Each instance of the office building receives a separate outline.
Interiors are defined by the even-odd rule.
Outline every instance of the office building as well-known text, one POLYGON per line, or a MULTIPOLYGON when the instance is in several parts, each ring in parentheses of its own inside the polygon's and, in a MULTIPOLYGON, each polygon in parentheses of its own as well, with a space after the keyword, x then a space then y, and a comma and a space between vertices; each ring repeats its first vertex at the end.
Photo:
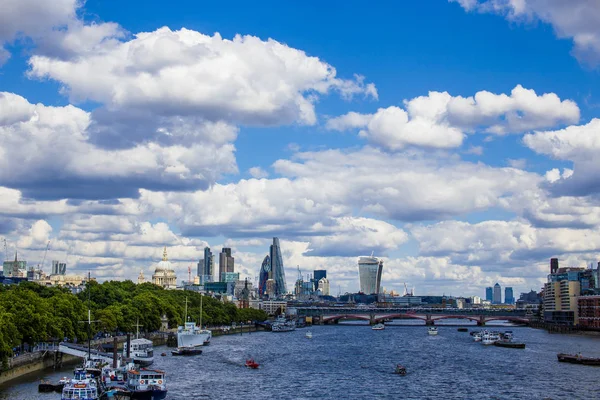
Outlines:
POLYGON ((513 296, 513 291, 512 287, 506 287, 505 290, 505 294, 504 299, 505 297, 504 303, 507 304, 511 305, 515 303, 514 294, 513 296))
POLYGON ((270 257, 271 256, 267 255, 262 262, 259 274, 259 280, 258 295, 261 296, 266 295, 266 285, 271 269, 271 262, 270 257))
POLYGON ((232 257, 231 248, 223 248, 219 256, 219 279, 221 282, 225 282, 225 273, 234 273, 234 257, 232 257))
POLYGON ((198 278, 199 276, 199 281, 202 285, 208 282, 213 282, 214 278, 213 279, 214 269, 214 257, 209 247, 204 247, 204 256, 198 264, 197 273, 198 278))
POLYGON ((380 290, 382 270, 383 268, 383 261, 373 256, 363 256, 358 259, 359 281, 360 292, 366 294, 379 294, 380 290))
POLYGON ((487 287, 486 290, 485 300, 490 302, 490 304, 493 300, 493 288, 491 287, 487 287))
POLYGON ((600 330, 600 295, 584 295, 577 298, 578 310, 578 324, 580 328, 592 330, 600 330))
POLYGON ((494 286, 493 291, 493 295, 492 304, 500 304, 502 303, 501 292, 501 287, 497 282, 494 286))
POLYGON ((326 270, 314 270, 313 277, 314 287, 315 285, 314 290, 317 290, 318 288, 318 282, 323 278, 327 278, 327 275, 326 270))
POLYGON ((550 261, 550 273, 553 274, 557 273, 557 272, 559 268, 559 263, 558 258, 551 258, 550 261))
POLYGON ((329 296, 330 294, 330 285, 329 281, 326 277, 322 277, 318 282, 318 289, 323 296, 329 296))
POLYGON ((270 278, 274 280, 275 284, 274 291, 274 296, 277 297, 287 294, 287 290, 285 278, 285 272, 282 257, 279 240, 276 236, 273 239, 273 243, 270 247, 270 253, 269 253, 271 264, 270 278))
POLYGON ((65 275, 66 273, 66 263, 62 263, 56 260, 52 260, 52 266, 51 275, 65 275))
POLYGON ((25 261, 19 261, 18 259, 17 252, 15 252, 15 257, 14 261, 3 261, 3 276, 8 278, 13 277, 15 278, 20 277, 26 278, 27 262, 25 261))

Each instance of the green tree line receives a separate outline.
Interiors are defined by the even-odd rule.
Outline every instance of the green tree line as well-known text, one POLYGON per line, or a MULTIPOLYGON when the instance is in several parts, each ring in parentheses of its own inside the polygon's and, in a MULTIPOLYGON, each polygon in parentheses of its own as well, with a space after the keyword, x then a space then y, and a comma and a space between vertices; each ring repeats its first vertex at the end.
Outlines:
POLYGON ((168 320, 169 328, 175 328, 183 323, 187 298, 187 311, 188 321, 194 321, 207 326, 228 325, 234 322, 263 321, 268 317, 264 311, 253 309, 238 309, 233 303, 223 303, 211 297, 189 291, 167 290, 150 283, 137 285, 130 281, 109 281, 101 284, 92 281, 77 295, 72 294, 68 289, 56 287, 46 287, 30 282, 23 282, 18 285, 0 286, 0 358, 4 364, 13 353, 12 349, 23 344, 34 345, 39 342, 64 339, 84 341, 88 340, 87 311, 91 309, 93 323, 91 331, 92 335, 101 332, 113 333, 120 332, 136 332, 138 324, 140 332, 152 332, 161 329, 163 314, 168 320), (202 319, 200 317, 202 301, 202 319))

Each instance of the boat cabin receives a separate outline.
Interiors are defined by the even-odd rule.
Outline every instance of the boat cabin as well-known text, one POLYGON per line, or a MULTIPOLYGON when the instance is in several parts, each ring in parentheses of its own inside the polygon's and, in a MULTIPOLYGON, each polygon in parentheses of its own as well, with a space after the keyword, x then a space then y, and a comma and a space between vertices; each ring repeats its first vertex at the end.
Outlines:
MULTIPOLYGON (((153 357, 153 342, 150 340, 141 338, 139 339, 135 339, 131 341, 131 346, 130 355, 136 357, 134 356, 145 357, 153 357)), ((123 354, 126 355, 127 353, 127 343, 124 343, 123 354)))
POLYGON ((87 385, 84 383, 78 383, 64 388, 62 394, 62 400, 74 399, 83 400, 94 400, 98 399, 98 395, 97 388, 87 385))
POLYGON ((135 390, 146 390, 149 386, 153 386, 162 388, 166 388, 165 372, 160 370, 154 369, 147 369, 143 368, 139 370, 132 370, 128 371, 128 377, 127 384, 130 389, 135 390))

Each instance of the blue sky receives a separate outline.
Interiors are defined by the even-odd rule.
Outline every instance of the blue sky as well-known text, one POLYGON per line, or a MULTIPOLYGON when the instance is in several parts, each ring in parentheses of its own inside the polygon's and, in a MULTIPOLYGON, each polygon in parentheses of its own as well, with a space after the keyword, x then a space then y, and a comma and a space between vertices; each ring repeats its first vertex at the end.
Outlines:
POLYGON ((334 285, 348 291, 357 289, 356 255, 373 251, 386 259, 385 288, 400 290, 405 282, 430 295, 439 290, 476 296, 495 282, 515 287, 515 292, 538 288, 544 280, 549 256, 556 256, 569 265, 585 265, 598 258, 600 211, 595 179, 598 169, 590 159, 599 145, 595 121, 600 109, 600 16, 590 0, 576 0, 583 14, 556 2, 523 1, 473 0, 363 3, 359 2, 309 4, 289 2, 237 2, 201 4, 188 0, 118 2, 60 0, 37 10, 10 8, 14 0, 0 0, 7 10, 0 35, 5 50, 0 73, 0 134, 4 166, 0 181, 5 208, 1 221, 3 236, 33 264, 39 263, 48 240, 52 241, 50 257, 60 258, 73 251, 71 270, 94 269, 99 279, 134 278, 142 268, 148 277, 166 244, 181 275, 205 247, 233 246, 240 273, 255 277, 272 235, 281 237, 289 283, 294 279, 296 265, 307 271, 325 266, 334 285), (231 42, 237 34, 249 37, 231 42))

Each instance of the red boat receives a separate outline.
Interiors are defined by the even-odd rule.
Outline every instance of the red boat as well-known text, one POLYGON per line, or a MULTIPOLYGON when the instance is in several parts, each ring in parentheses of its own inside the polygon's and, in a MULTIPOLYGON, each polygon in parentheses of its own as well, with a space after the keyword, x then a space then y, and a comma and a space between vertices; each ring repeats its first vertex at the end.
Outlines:
POLYGON ((256 369, 259 367, 259 364, 257 363, 252 359, 247 359, 249 360, 246 360, 245 366, 249 368, 256 369))

